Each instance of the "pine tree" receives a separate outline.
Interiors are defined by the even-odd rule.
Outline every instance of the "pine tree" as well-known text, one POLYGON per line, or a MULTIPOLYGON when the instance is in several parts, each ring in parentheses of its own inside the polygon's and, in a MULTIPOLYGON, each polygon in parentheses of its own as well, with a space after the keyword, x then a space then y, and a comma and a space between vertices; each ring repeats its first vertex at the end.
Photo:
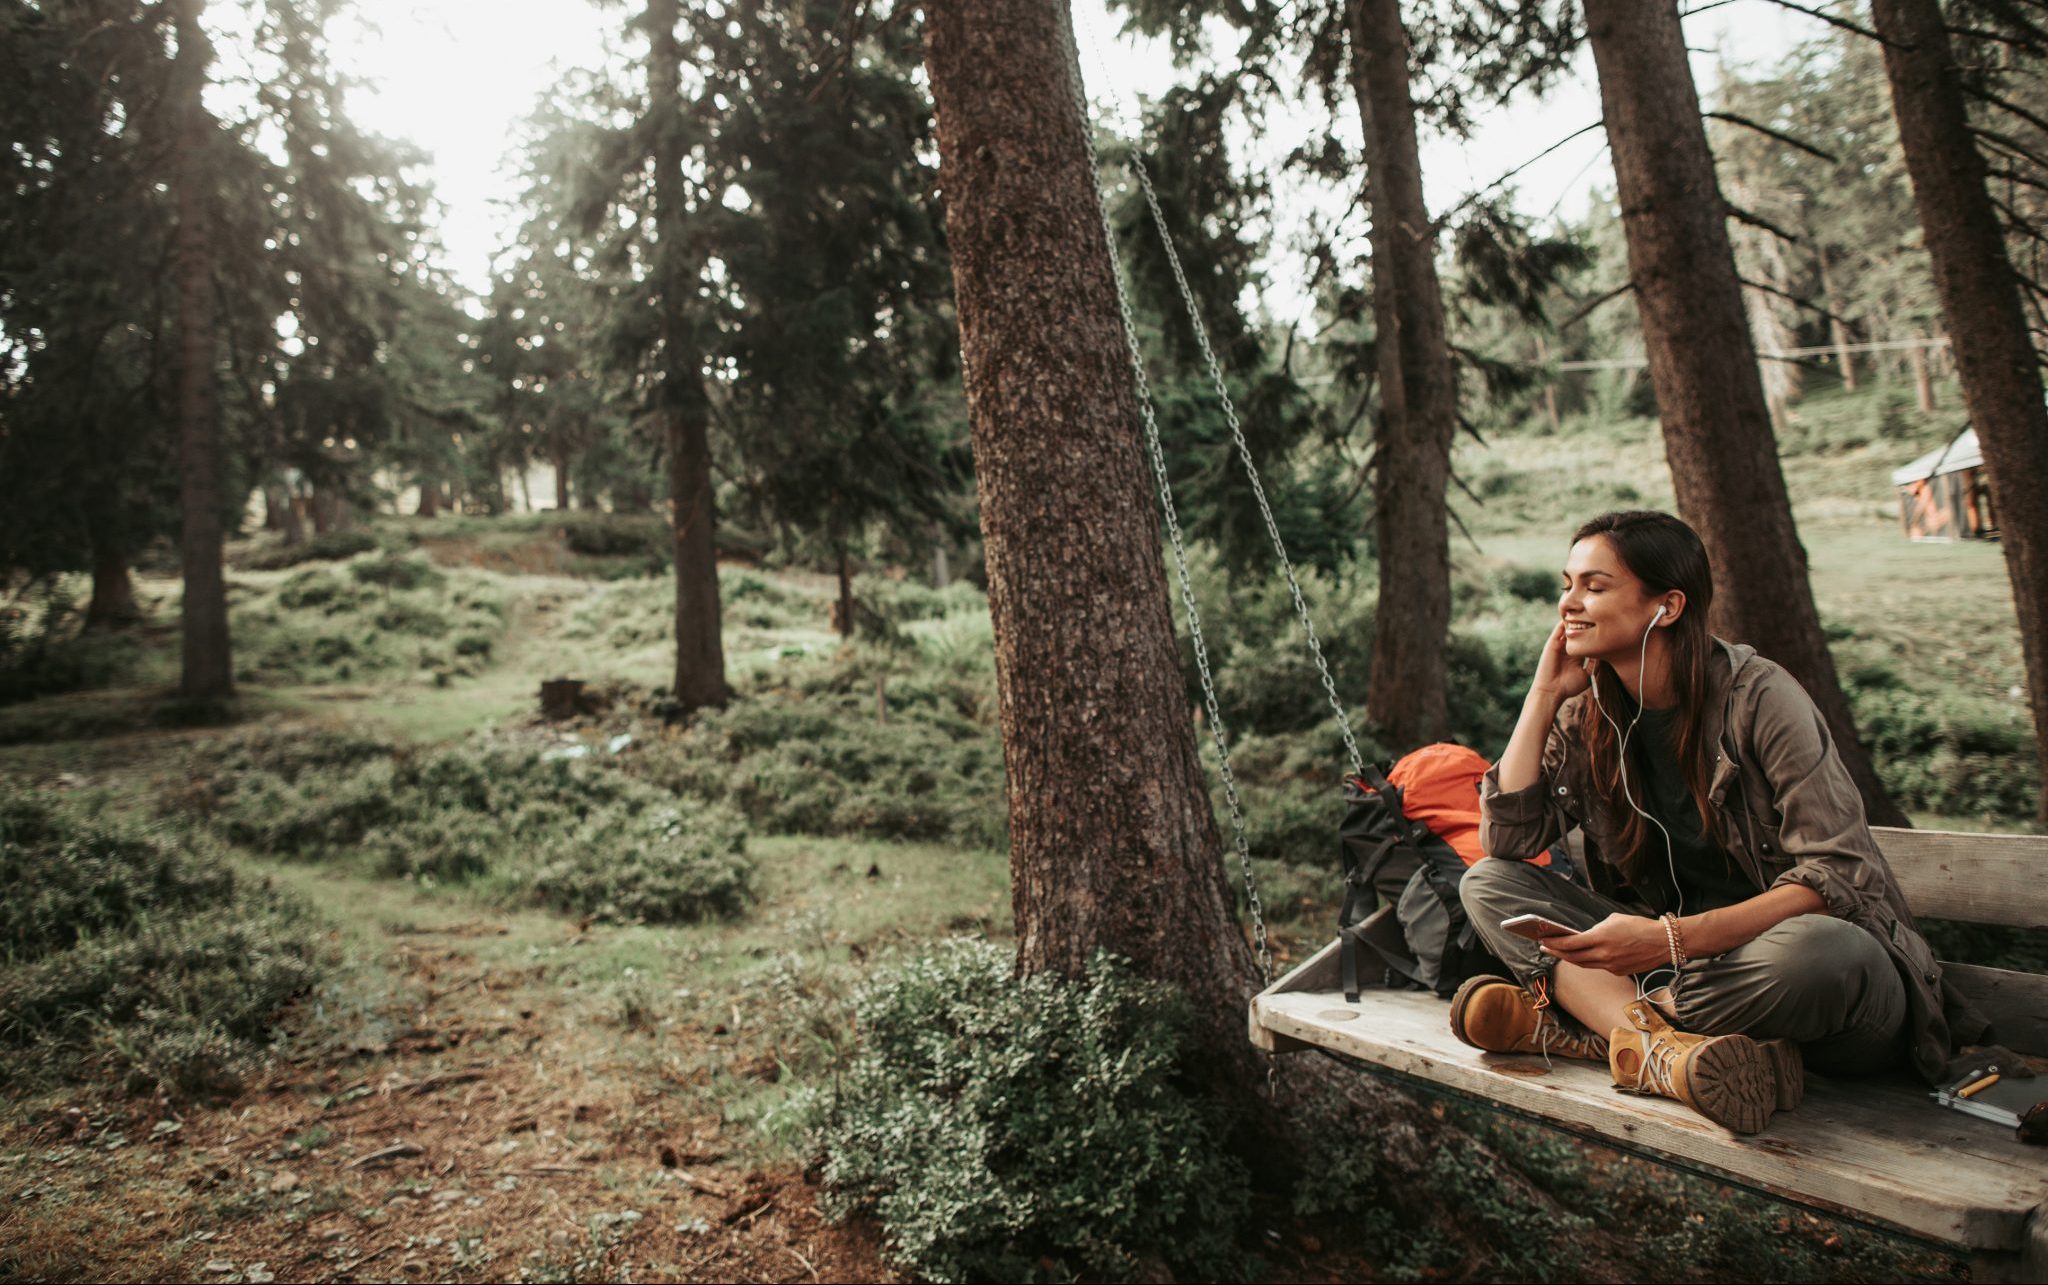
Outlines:
MULTIPOLYGON (((1871 15, 1885 41, 1884 54, 1900 136, 1944 311, 1948 318, 1963 394, 1989 470, 1992 496, 2018 616, 2036 740, 2043 766, 2048 768, 2048 501, 2041 484, 2048 476, 2048 408, 2044 408, 2042 380, 2017 280, 1987 185, 1986 166, 1972 133, 1964 92, 1941 7, 1935 0, 1873 0, 1871 15)), ((2048 783, 2044 783, 2036 818, 2048 825, 2048 783)))
POLYGON ((1777 453, 1726 226, 1726 204, 1718 188, 1675 4, 1665 0, 1588 0, 1585 10, 1626 231, 1630 272, 1680 513, 1699 532, 1720 575, 1711 622, 1718 634, 1751 644, 1795 674, 1824 715, 1875 823, 1904 824, 1906 819, 1884 790, 1859 739, 1821 628, 1777 453))

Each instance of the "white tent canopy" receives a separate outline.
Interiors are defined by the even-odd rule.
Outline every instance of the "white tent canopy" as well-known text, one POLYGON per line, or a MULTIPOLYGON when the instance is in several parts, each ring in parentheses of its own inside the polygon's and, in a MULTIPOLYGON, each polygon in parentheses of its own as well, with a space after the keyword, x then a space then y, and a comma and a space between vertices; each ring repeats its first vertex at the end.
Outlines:
POLYGON ((1976 431, 1972 428, 1966 430, 1946 446, 1931 451, 1893 472, 1891 478, 1894 486, 1904 486, 1936 475, 1982 466, 1983 460, 1976 431))

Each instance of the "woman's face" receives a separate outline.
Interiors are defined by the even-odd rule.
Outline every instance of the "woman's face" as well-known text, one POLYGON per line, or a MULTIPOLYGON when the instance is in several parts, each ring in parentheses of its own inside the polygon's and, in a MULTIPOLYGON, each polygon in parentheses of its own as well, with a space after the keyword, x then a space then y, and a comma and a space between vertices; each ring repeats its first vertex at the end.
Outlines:
POLYGON ((1661 598, 1648 592, 1605 536, 1595 535, 1573 545, 1564 569, 1559 611, 1565 626, 1564 646, 1567 656, 1579 659, 1607 659, 1639 656, 1661 598))

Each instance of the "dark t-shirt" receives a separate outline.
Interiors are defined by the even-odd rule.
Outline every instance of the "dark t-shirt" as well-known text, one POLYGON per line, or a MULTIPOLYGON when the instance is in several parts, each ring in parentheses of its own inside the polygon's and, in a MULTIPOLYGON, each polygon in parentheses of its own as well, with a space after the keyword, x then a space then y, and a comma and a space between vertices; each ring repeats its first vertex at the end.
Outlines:
POLYGON ((1672 748, 1676 711, 1644 709, 1630 739, 1630 782, 1637 803, 1669 831, 1672 849, 1667 863, 1664 839, 1655 826, 1646 826, 1643 883, 1636 891, 1656 910, 1692 914, 1746 900, 1759 892, 1712 837, 1708 835, 1672 748), (1673 896, 1671 870, 1675 869, 1683 903, 1673 896))

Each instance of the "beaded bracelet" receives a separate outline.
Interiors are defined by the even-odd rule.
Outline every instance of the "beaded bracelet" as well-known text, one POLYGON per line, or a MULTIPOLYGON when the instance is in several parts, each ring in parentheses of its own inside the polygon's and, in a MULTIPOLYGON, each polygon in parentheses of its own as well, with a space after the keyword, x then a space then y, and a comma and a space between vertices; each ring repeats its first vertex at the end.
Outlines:
POLYGON ((1681 932, 1675 914, 1667 913, 1661 917, 1665 928, 1670 954, 1673 971, 1680 970, 1689 959, 1684 949, 1681 932))

